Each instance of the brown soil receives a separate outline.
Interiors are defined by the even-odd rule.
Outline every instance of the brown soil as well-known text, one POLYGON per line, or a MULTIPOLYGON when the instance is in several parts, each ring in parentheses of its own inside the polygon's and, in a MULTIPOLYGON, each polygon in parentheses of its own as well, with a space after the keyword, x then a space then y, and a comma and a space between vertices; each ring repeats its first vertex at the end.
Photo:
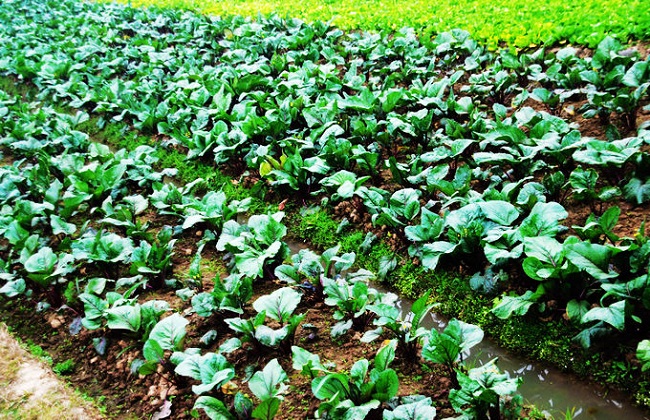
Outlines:
MULTIPOLYGON (((94 331, 83 329, 76 336, 70 333, 69 328, 76 315, 73 311, 62 309, 57 312, 38 313, 28 306, 0 299, 0 316, 16 330, 22 339, 40 345, 52 358, 54 364, 70 359, 75 361, 75 371, 68 377, 69 381, 89 395, 100 399, 108 412, 122 418, 144 418, 171 410, 170 419, 188 419, 196 397, 190 390, 195 381, 174 375, 160 367, 157 374, 144 376, 132 373, 130 367, 132 361, 142 357, 142 341, 121 332, 101 329, 94 331), (105 337, 108 341, 106 356, 100 356, 94 349, 93 338, 105 337)), ((354 362, 362 358, 372 361, 381 343, 381 339, 369 344, 360 343, 361 332, 350 331, 345 337, 333 340, 330 335, 330 329, 333 324, 332 309, 322 303, 305 298, 295 313, 308 312, 303 324, 311 324, 311 328, 298 327, 294 344, 320 355, 322 363, 331 362, 337 371, 348 371, 354 362)), ((229 361, 234 365, 237 376, 225 394, 219 395, 226 403, 232 403, 235 388, 249 394, 247 384, 242 381, 246 367, 253 364, 260 371, 272 358, 276 357, 292 381, 276 419, 297 419, 312 418, 320 402, 311 395, 310 379, 293 370, 290 354, 280 352, 256 353, 248 343, 243 348, 228 355, 229 361)), ((452 415, 453 411, 447 400, 451 382, 445 370, 422 362, 402 359, 398 356, 391 366, 398 371, 400 378, 400 395, 422 394, 432 398, 439 414, 452 415)), ((202 351, 216 351, 220 343, 232 337, 232 333, 217 315, 207 319, 193 314, 185 317, 190 321, 184 347, 204 347, 199 340, 208 330, 217 329, 219 341, 202 351)), ((141 300, 164 299, 176 310, 182 311, 190 305, 178 299, 173 291, 157 291, 141 296, 141 300)), ((282 285, 270 281, 257 285, 253 301, 263 294, 269 293, 282 285)), ((255 316, 254 310, 249 306, 242 317, 255 316)), ((204 277, 204 287, 209 290, 209 282, 204 277)))
MULTIPOLYGON (((89 331, 84 329, 74 336, 68 330, 77 314, 72 310, 62 309, 58 312, 37 313, 31 305, 20 305, 0 297, 0 316, 16 330, 24 340, 36 343, 48 352, 56 363, 72 359, 76 367, 69 380, 89 395, 101 398, 108 412, 120 417, 145 418, 154 415, 160 418, 188 419, 195 399, 191 389, 194 381, 175 376, 161 368, 156 375, 143 376, 132 373, 130 367, 132 361, 142 357, 142 342, 136 338, 114 331, 105 330, 89 331), (106 356, 99 356, 93 347, 93 338, 105 337, 108 341, 106 356)), ((359 341, 360 332, 352 332, 337 341, 331 339, 332 310, 319 302, 304 302, 297 312, 307 312, 305 323, 313 324, 313 329, 298 328, 295 344, 320 355, 322 361, 332 362, 338 370, 348 370, 355 361, 364 358, 372 360, 381 343, 364 344, 359 341)), ((246 367, 253 364, 260 370, 270 359, 277 358, 291 379, 291 386, 281 406, 278 419, 312 418, 320 402, 311 397, 310 380, 292 369, 290 355, 277 352, 259 354, 247 345, 242 349, 228 355, 229 361, 235 365, 238 376, 233 385, 244 392, 248 392, 247 384, 241 381, 246 367)), ((438 417, 443 418, 454 415, 447 399, 452 380, 440 366, 427 365, 421 362, 399 358, 392 365, 400 374, 400 395, 422 394, 432 398, 438 410, 438 417)), ((218 317, 203 319, 194 314, 187 317, 190 322, 185 347, 200 346, 199 339, 210 329, 218 330, 219 342, 203 351, 214 351, 220 343, 231 337, 232 333, 218 317)), ((578 125, 583 136, 605 139, 605 129, 598 119, 584 119, 578 111, 583 102, 577 101, 564 103, 561 116, 578 125)), ((387 229, 372 226, 369 216, 357 198, 337 204, 333 213, 383 237, 387 229)), ((650 210, 649 206, 634 207, 627 203, 615 203, 623 209, 615 232, 620 236, 634 237, 650 210)), ((182 279, 196 250, 196 242, 200 231, 183 236, 177 243, 173 262, 177 276, 182 279)), ((585 203, 567 203, 566 207, 570 214, 565 226, 582 225, 593 209, 585 203)), ((173 291, 159 291, 141 296, 142 300, 152 298, 165 299, 179 312, 190 306, 177 298, 173 291)), ((396 189, 389 171, 382 171, 380 178, 384 188, 390 191, 396 189)), ((256 289, 257 297, 280 286, 268 281, 256 289)), ((211 291, 211 278, 220 273, 204 270, 203 288, 211 291)), ((650 120, 650 111, 639 111, 637 126, 650 120)), ((221 257, 207 247, 203 255, 206 260, 217 260, 221 257)), ((245 187, 260 181, 252 175, 242 180, 245 187)), ((395 248, 403 246, 394 234, 391 245, 395 248)), ((233 402, 229 390, 221 397, 228 403, 233 402)), ((540 110, 545 110, 543 106, 532 101, 526 104, 540 110)), ((152 225, 164 223, 154 216, 150 216, 152 225)), ((648 54, 647 46, 642 44, 639 48, 642 54, 648 54)), ((631 135, 622 130, 619 121, 613 120, 623 135, 631 135)), ((249 306, 244 316, 249 317, 255 314, 249 306)), ((230 171, 236 176, 242 172, 237 168, 230 171)), ((32 304, 39 300, 36 296, 32 304)))

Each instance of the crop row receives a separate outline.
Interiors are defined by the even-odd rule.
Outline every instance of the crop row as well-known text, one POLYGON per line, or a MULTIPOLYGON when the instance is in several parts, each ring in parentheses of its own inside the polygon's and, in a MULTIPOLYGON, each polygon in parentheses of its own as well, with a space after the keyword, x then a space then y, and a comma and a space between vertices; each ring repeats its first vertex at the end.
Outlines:
MULTIPOLYGON (((220 19, 176 11, 161 12, 69 2, 56 5, 7 2, 0 10, 4 25, 1 30, 0 69, 4 75, 37 85, 40 97, 103 116, 103 123, 123 119, 143 131, 158 134, 166 145, 186 150, 189 159, 203 159, 241 176, 259 177, 275 191, 308 201, 315 195, 323 205, 347 204, 352 207, 351 220, 389 228, 408 248, 409 255, 430 270, 461 267, 474 274, 470 283, 477 293, 497 295, 506 289, 519 292, 502 296, 492 312, 501 319, 533 311, 552 316, 557 306, 576 327, 576 340, 587 348, 599 337, 627 332, 638 341, 645 338, 637 324, 648 317, 648 266, 650 247, 642 224, 637 235, 621 238, 615 233, 621 209, 608 203, 627 201, 640 206, 650 200, 646 124, 638 125, 640 111, 647 108, 650 62, 611 38, 605 38, 590 57, 581 57, 574 48, 514 55, 506 51, 491 54, 461 30, 440 34, 425 47, 408 28, 389 36, 366 33, 345 33, 333 27, 271 17, 254 22, 241 18, 220 19), (583 203, 594 212, 582 226, 563 226, 567 204, 583 203), (604 138, 584 137, 570 118, 574 113, 599 120, 604 138), (44 30, 48 31, 48 44, 40 42, 44 30)), ((200 223, 224 223, 219 249, 232 253, 237 270, 246 276, 261 275, 266 258, 278 263, 287 256, 282 243, 273 240, 262 249, 246 242, 249 237, 260 237, 230 218, 247 207, 246 201, 233 203, 216 191, 200 199, 189 196, 190 187, 166 186, 156 191, 157 208, 183 219, 183 230, 200 223)), ((97 187, 82 187, 97 200, 130 169, 107 158, 94 169, 104 171, 97 187)), ((15 153, 25 150, 37 156, 43 145, 30 139, 22 142, 9 137, 5 145, 15 153)), ((65 270, 65 257, 53 257, 50 250, 41 253, 54 270, 65 270)), ((107 205, 107 221, 121 227, 128 217, 115 218, 107 205)), ((66 176, 86 169, 75 162, 65 164, 66 176)), ((647 362, 647 341, 640 341, 638 357, 647 362)), ((140 274, 164 270, 146 265, 133 271, 140 274)), ((132 216, 143 202, 136 197, 128 210, 132 216)), ((166 243, 173 233, 162 229, 158 243, 166 243)), ((87 247, 98 247, 87 231, 87 247)), ((390 273, 392 261, 385 261, 384 275, 390 273)), ((123 251, 130 244, 112 240, 123 251)))
POLYGON ((11 151, 12 164, 2 166, 2 222, 0 230, 6 243, 2 252, 3 285, 0 292, 8 298, 48 299, 37 303, 40 311, 65 306, 77 314, 69 329, 75 335, 82 329, 107 331, 93 340, 96 353, 106 355, 108 331, 119 331, 144 343, 141 359, 134 360, 130 370, 143 376, 157 372, 195 379, 196 409, 203 409, 211 419, 275 418, 290 378, 275 358, 246 381, 255 401, 240 391, 231 396, 222 391, 236 379, 235 364, 226 356, 243 348, 258 357, 268 354, 291 358, 294 369, 309 377, 314 398, 322 401, 317 410, 322 418, 360 418, 381 407, 385 419, 432 418, 437 414, 430 397, 415 395, 398 397, 399 378, 390 365, 396 356, 409 362, 421 356, 425 362, 445 365, 457 384, 450 394, 450 403, 459 412, 474 416, 500 408, 499 397, 514 394, 520 382, 500 373, 493 362, 470 369, 462 366, 462 355, 483 339, 479 327, 453 320, 443 332, 422 328, 420 323, 434 305, 427 303, 428 293, 415 302, 410 313, 403 314, 395 307, 396 295, 377 291, 366 283, 375 276, 367 270, 350 271, 355 261, 355 253, 340 254, 337 246, 318 255, 306 249, 291 257, 290 264, 282 264, 289 256, 281 214, 253 215, 242 225, 234 219, 248 207, 247 201, 228 201, 223 193, 211 191, 198 198, 190 192, 198 184, 178 187, 161 179, 174 174, 173 170, 154 171, 155 160, 150 146, 141 146, 129 154, 124 149, 113 152, 75 129, 89 117, 86 113, 61 114, 34 102, 27 104, 0 92, 1 111, 4 122, 0 130, 3 146, 11 151), (306 313, 295 313, 303 298, 333 307, 336 323, 331 330, 332 337, 341 337, 352 329, 363 334, 363 343, 385 336, 391 340, 380 348, 372 363, 365 359, 357 360, 348 373, 321 361, 319 356, 293 344, 296 330, 304 324, 306 313), (228 327, 234 336, 224 340, 212 328, 200 340, 207 349, 184 347, 188 319, 178 313, 162 317, 172 310, 168 301, 137 298, 164 287, 177 287, 177 294, 191 306, 188 311, 228 327), (207 228, 183 282, 171 278, 171 261, 177 236, 198 226, 207 228), (216 242, 216 249, 230 256, 230 274, 225 278, 215 277, 213 291, 201 291, 201 255, 206 245, 216 242), (287 286, 250 300, 269 270, 287 286), (157 221, 161 215, 174 226, 151 226, 148 221, 157 221))
POLYGON ((400 1, 313 1, 307 5, 301 2, 268 0, 251 2, 243 1, 227 3, 219 1, 171 0, 135 0, 127 2, 133 6, 154 6, 184 8, 218 16, 240 15, 255 18, 260 14, 264 15, 273 14, 303 19, 310 22, 325 21, 347 30, 395 30, 406 26, 415 28, 425 37, 459 28, 470 31, 474 37, 493 49, 505 43, 509 46, 524 48, 544 43, 551 44, 561 41, 595 46, 608 34, 621 40, 636 39, 642 40, 647 39, 650 21, 647 11, 640 2, 611 1, 606 3, 595 1, 582 2, 579 9, 558 0, 535 3, 520 0, 512 1, 458 1, 438 0, 434 2, 420 0, 400 1))

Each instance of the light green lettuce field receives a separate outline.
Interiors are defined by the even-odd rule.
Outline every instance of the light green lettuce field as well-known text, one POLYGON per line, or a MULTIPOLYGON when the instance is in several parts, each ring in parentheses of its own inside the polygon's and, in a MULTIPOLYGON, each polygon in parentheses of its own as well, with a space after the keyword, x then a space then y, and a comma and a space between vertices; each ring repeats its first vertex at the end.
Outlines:
POLYGON ((215 15, 234 15, 253 16, 274 13, 310 21, 321 20, 330 22, 344 29, 396 29, 406 26, 417 28, 426 34, 439 32, 457 28, 468 30, 475 39, 485 42, 492 48, 505 44, 521 48, 544 43, 554 43, 561 41, 594 46, 607 34, 614 35, 622 41, 650 38, 650 8, 645 0, 620 1, 587 0, 570 2, 562 0, 544 0, 540 1, 518 0, 315 0, 308 1, 292 0, 231 1, 214 0, 135 0, 127 2, 134 6, 152 5, 187 8, 215 15))

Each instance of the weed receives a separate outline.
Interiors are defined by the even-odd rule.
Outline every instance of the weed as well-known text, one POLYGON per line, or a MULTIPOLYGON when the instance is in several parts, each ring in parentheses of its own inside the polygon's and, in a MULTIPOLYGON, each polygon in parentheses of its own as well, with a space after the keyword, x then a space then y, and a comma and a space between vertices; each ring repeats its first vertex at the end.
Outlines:
POLYGON ((53 366, 53 370, 56 374, 64 376, 69 375, 73 373, 75 369, 75 363, 73 359, 68 359, 64 361, 57 363, 53 366))

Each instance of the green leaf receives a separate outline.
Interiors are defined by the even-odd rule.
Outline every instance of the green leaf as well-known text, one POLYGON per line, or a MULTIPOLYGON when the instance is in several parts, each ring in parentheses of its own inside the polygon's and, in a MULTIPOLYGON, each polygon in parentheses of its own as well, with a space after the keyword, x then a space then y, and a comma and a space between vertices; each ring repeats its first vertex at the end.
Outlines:
POLYGON ((399 388, 399 379, 396 372, 392 369, 388 369, 380 372, 374 380, 374 391, 371 397, 381 402, 385 402, 396 396, 399 388))
POLYGON ((219 352, 228 354, 240 348, 241 348, 242 344, 241 340, 239 338, 235 337, 231 337, 231 338, 225 341, 220 345, 218 350, 219 352))
POLYGON ((200 396, 196 401, 194 405, 194 409, 200 409, 204 410, 207 416, 212 420, 237 420, 236 417, 231 414, 228 409, 223 402, 213 397, 207 396, 200 396))
POLYGON ((249 388, 254 395, 262 401, 265 401, 272 398, 282 398, 282 395, 288 387, 285 383, 288 379, 286 374, 276 359, 272 359, 264 368, 263 370, 255 373, 248 383, 249 388))
POLYGON ((101 321, 105 311, 109 306, 108 302, 95 295, 87 293, 83 293, 79 295, 80 302, 81 300, 84 304, 84 317, 82 320, 83 325, 87 328, 91 330, 101 327, 101 321))
POLYGON ((580 322, 582 318, 589 310, 589 303, 583 300, 579 301, 575 299, 573 299, 567 303, 566 312, 568 319, 573 322, 580 322))
POLYGON ((271 399, 264 400, 254 409, 251 415, 254 419, 268 420, 272 420, 276 415, 280 405, 280 399, 276 398, 269 398, 271 399))
POLYGON ((545 293, 544 287, 541 284, 534 293, 531 291, 526 291, 522 296, 503 296, 491 311, 496 316, 501 319, 506 319, 513 315, 521 316, 527 313, 531 306, 537 302, 545 293))
POLYGON ((24 266, 27 271, 31 273, 43 273, 48 274, 53 272, 57 261, 57 257, 50 247, 45 247, 38 250, 39 251, 28 258, 25 262, 24 266))
POLYGON ((454 319, 452 319, 441 333, 436 330, 432 330, 429 334, 429 339, 422 350, 422 357, 426 360, 451 366, 456 362, 462 353, 467 351, 483 340, 484 334, 480 327, 454 319))
POLYGON ((260 296, 253 304, 254 309, 259 313, 263 311, 266 311, 267 316, 281 323, 285 323, 291 316, 301 300, 301 293, 290 287, 285 287, 276 290, 269 295, 260 296))
POLYGON ((351 382, 357 386, 361 386, 364 382, 366 378, 369 368, 370 362, 365 359, 361 359, 356 361, 350 369, 350 378, 351 382))
POLYGON ((553 238, 545 236, 541 236, 537 237, 524 237, 524 251, 528 257, 534 258, 544 263, 554 266, 558 266, 561 262, 564 256, 564 250, 563 245, 553 238))
POLYGON ((436 416, 436 408, 433 407, 431 399, 427 397, 414 402, 400 405, 395 407, 393 411, 385 410, 383 414, 383 420, 433 420, 436 416))
POLYGON ((127 305, 111 308, 106 310, 107 326, 111 329, 123 329, 135 332, 140 331, 141 319, 141 308, 139 304, 135 304, 134 306, 127 305))
POLYGON ((421 220, 419 225, 413 226, 406 226, 404 229, 405 234, 408 239, 415 242, 426 242, 438 239, 444 228, 444 219, 437 214, 425 208, 422 208, 421 213, 421 220))
POLYGON ((146 360, 153 363, 157 364, 161 363, 164 359, 164 350, 158 342, 154 340, 148 339, 145 343, 143 347, 143 354, 146 360))
POLYGON ((211 391, 213 388, 222 386, 235 377, 235 372, 233 367, 224 356, 218 353, 208 353, 199 359, 199 368, 201 384, 192 386, 192 390, 195 394, 199 395, 203 393, 211 391))
POLYGON ((637 359, 642 363, 642 371, 644 372, 650 369, 650 340, 646 340, 639 342, 637 347, 636 354, 637 359))
POLYGON ((69 235, 73 235, 76 231, 76 225, 67 222, 59 216, 54 214, 50 216, 50 221, 52 228, 53 234, 56 235, 62 234, 69 235))
POLYGON ((521 235, 525 237, 530 237, 545 236, 554 237, 560 230, 560 226, 559 221, 567 218, 568 214, 562 205, 554 202, 544 203, 537 202, 530 213, 522 222, 519 228, 521 235))
POLYGON ((583 348, 588 349, 591 345, 594 340, 607 336, 607 334, 611 332, 610 328, 608 328, 604 322, 598 322, 596 324, 584 329, 573 338, 573 340, 579 343, 583 348))
POLYGON ((18 296, 22 294, 26 291, 26 284, 24 279, 20 278, 16 280, 8 281, 0 288, 0 293, 1 293, 10 298, 18 296))
POLYGON ((346 375, 339 373, 332 373, 314 378, 311 385, 313 395, 320 400, 326 400, 331 401, 334 397, 338 400, 346 399, 350 394, 350 388, 348 382, 348 378, 346 375))
POLYGON ((567 252, 567 257, 568 261, 580 270, 585 271, 598 280, 602 281, 618 277, 618 273, 614 271, 610 271, 609 266, 613 253, 611 248, 603 245, 593 244, 586 242, 571 242, 565 245, 567 252))
POLYGON ((316 372, 320 371, 325 372, 327 371, 320 361, 320 357, 316 354, 309 352, 309 351, 297 346, 291 346, 292 352, 293 369, 301 371, 304 374, 308 374, 313 377, 316 372))
POLYGON ((232 99, 230 92, 226 92, 225 88, 225 84, 223 84, 217 93, 213 96, 213 104, 217 111, 221 113, 226 113, 229 111, 232 99))
POLYGON ((638 178, 632 178, 623 188, 624 195, 626 199, 634 202, 638 205, 645 203, 650 200, 650 182, 645 182, 638 178))
POLYGON ((234 399, 234 408, 238 418, 243 419, 249 418, 252 414, 253 410, 253 403, 248 396, 245 395, 241 392, 237 392, 234 399))
POLYGON ((583 315, 581 322, 586 323, 594 321, 601 321, 610 325, 620 331, 623 331, 625 324, 625 316, 627 301, 621 300, 607 307, 601 307, 593 308, 583 315))
POLYGON ((507 226, 511 225, 519 216, 519 213, 515 206, 505 201, 499 201, 496 200, 492 201, 479 202, 478 204, 486 218, 502 225, 507 226))
POLYGON ((179 314, 175 313, 158 322, 154 327, 150 333, 148 341, 152 340, 158 343, 160 347, 166 350, 177 350, 182 348, 182 342, 186 334, 185 328, 190 322, 179 314))
POLYGON ((259 325, 255 330, 255 337, 259 342, 265 346, 270 347, 275 347, 279 346, 282 341, 288 336, 289 331, 287 325, 279 329, 274 329, 265 325, 259 325))
POLYGON ((430 244, 425 244, 422 249, 422 264, 426 269, 431 270, 435 270, 438 264, 439 259, 442 255, 449 254, 453 253, 458 245, 449 242, 443 241, 437 241, 430 244))
POLYGON ((255 215, 251 216, 248 222, 248 226, 254 234, 256 239, 261 242, 268 245, 278 241, 286 235, 287 229, 280 221, 281 221, 285 213, 279 212, 272 215, 255 215))
POLYGON ((192 302, 192 308, 199 316, 204 317, 209 317, 214 313, 219 310, 219 306, 215 296, 211 293, 202 292, 192 297, 191 304, 192 302))
POLYGON ((397 340, 391 340, 378 351, 375 357, 374 362, 374 369, 378 371, 383 371, 387 370, 389 365, 394 359, 397 346, 397 340))

